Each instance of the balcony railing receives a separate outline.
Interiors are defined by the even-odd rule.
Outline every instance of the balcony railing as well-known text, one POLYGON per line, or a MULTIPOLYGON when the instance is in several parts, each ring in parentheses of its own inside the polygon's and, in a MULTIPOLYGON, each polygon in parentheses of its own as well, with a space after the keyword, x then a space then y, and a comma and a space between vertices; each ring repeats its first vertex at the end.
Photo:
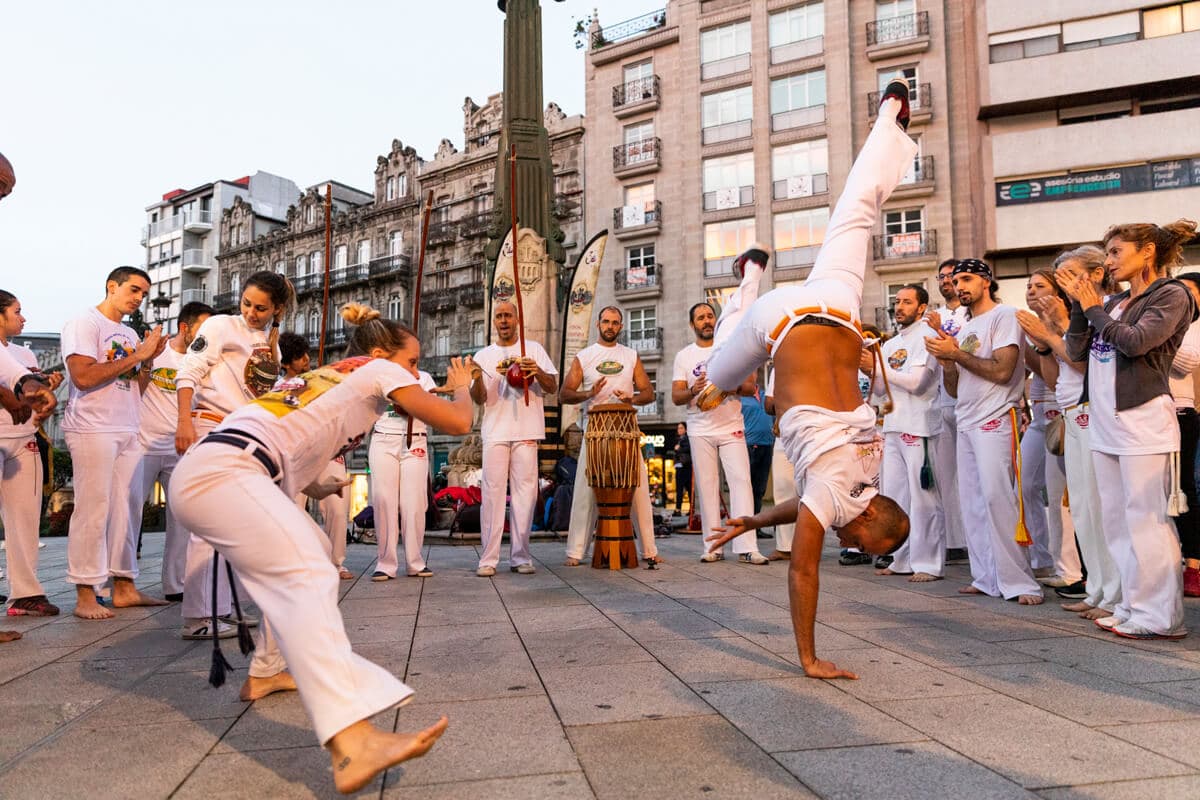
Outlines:
POLYGON ((936 230, 915 231, 917 232, 876 234, 873 238, 873 255, 876 260, 882 260, 925 257, 937 255, 937 241, 936 230))
POLYGON ((211 230, 213 222, 213 212, 205 210, 197 210, 177 215, 182 218, 182 224, 185 231, 199 233, 211 230))
POLYGON ((614 109, 619 109, 623 107, 658 100, 660 96, 660 78, 656 74, 612 87, 612 104, 614 109))
POLYGON ((707 278, 733 276, 733 263, 738 256, 726 256, 728 257, 706 258, 704 264, 704 276, 707 278))
POLYGON ((323 289, 324 281, 323 272, 315 272, 302 275, 298 275, 292 278, 293 287, 296 293, 300 294, 320 289, 323 289))
POLYGON ((483 285, 469 285, 465 286, 457 287, 458 304, 467 307, 480 307, 484 305, 485 297, 485 291, 483 285))
POLYGON ((747 138, 752 135, 753 121, 748 119, 702 128, 702 144, 707 145, 747 138))
POLYGON ((901 182, 900 186, 932 182, 934 179, 934 169, 933 156, 926 156, 915 159, 913 167, 904 177, 901 182))
POLYGON ((236 292, 222 292, 214 295, 212 303, 213 308, 218 311, 225 309, 231 309, 236 305, 238 298, 236 292))
POLYGON ((613 170, 617 171, 642 165, 661 165, 661 140, 657 137, 650 138, 615 146, 613 150, 613 170))
POLYGON ((701 64, 701 80, 709 80, 749 70, 751 65, 751 56, 748 52, 701 64))
POLYGON ((825 104, 819 104, 771 114, 771 131, 780 131, 824 123, 826 118, 825 104))
POLYGON ((656 392, 654 401, 648 404, 637 407, 637 415, 641 418, 657 418, 662 417, 665 408, 664 401, 664 392, 656 392))
POLYGON ((202 249, 185 249, 182 254, 182 269, 195 273, 202 273, 207 271, 213 267, 213 258, 209 253, 202 249))
POLYGON ((659 327, 647 329, 628 331, 622 333, 619 339, 620 343, 627 345, 644 357, 654 355, 661 356, 663 348, 663 329, 659 327))
POLYGON ((927 11, 890 18, 868 21, 866 25, 867 46, 890 44, 929 35, 929 16, 927 11))
POLYGON ((181 290, 180 305, 182 306, 192 302, 198 302, 212 305, 213 301, 212 295, 208 290, 188 289, 181 290))
POLYGON ((754 204, 754 185, 738 187, 732 187, 703 193, 703 211, 709 211, 730 209, 754 204))
POLYGON ((320 333, 318 331, 305 334, 308 345, 310 349, 318 348, 320 344, 320 333))
POLYGON ((465 237, 473 237, 485 235, 490 224, 492 215, 490 211, 486 211, 471 215, 462 219, 459 223, 461 234, 465 237))
POLYGON ((457 226, 455 222, 451 221, 438 221, 430 224, 428 236, 428 244, 435 245, 450 243, 454 241, 457 235, 457 226))
POLYGON ((773 182, 773 199, 778 200, 792 199, 828 193, 828 177, 826 173, 811 175, 799 175, 773 182))
POLYGON ((455 287, 432 289, 423 291, 421 300, 422 310, 437 312, 454 309, 458 305, 455 287))
POLYGON ((776 250, 775 266, 780 269, 799 268, 813 265, 820 249, 820 243, 811 245, 795 247, 776 250))
POLYGON ((661 289, 661 278, 662 264, 655 263, 639 267, 627 267, 623 269, 618 269, 614 274, 614 292, 618 294, 625 293, 657 291, 661 289))
POLYGON ((577 216, 580 208, 580 201, 566 197, 559 196, 554 198, 551 209, 551 214, 557 219, 562 220, 577 216))
POLYGON ((595 49, 635 37, 649 31, 666 26, 666 12, 665 8, 648 14, 596 30, 591 36, 591 48, 595 49))
POLYGON ((344 328, 340 328, 327 331, 326 336, 326 344, 330 346, 339 346, 345 344, 348 338, 348 331, 344 328))
POLYGON ((344 286, 367 280, 369 276, 369 268, 367 262, 363 262, 336 269, 331 271, 330 280, 331 287, 338 286, 344 286))
POLYGON ((657 226, 661 224, 661 201, 656 201, 648 207, 638 206, 626 206, 613 209, 613 226, 615 230, 647 226, 657 226))
MULTIPOLYGON (((927 112, 932 109, 932 95, 930 83, 921 83, 914 88, 910 86, 909 96, 910 100, 910 111, 915 115, 922 111, 927 112)), ((867 98, 869 109, 869 119, 877 118, 882 91, 869 92, 867 98)))
POLYGON ((780 45, 770 48, 770 61, 772 65, 814 56, 823 53, 823 35, 816 36, 780 45))
POLYGON ((378 257, 371 260, 368 265, 369 277, 374 278, 382 278, 395 275, 406 275, 411 263, 410 255, 400 253, 392 255, 378 257))

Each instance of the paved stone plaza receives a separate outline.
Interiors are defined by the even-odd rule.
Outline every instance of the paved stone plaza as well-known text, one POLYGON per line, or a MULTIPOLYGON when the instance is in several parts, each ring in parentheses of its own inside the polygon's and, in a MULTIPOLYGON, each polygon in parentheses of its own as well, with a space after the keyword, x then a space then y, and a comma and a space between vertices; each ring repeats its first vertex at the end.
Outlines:
MULTIPOLYGON (((562 543, 534 543, 539 573, 475 578, 475 547, 433 545, 428 559, 435 578, 369 582, 374 547, 351 545, 347 564, 361 578, 343 583, 342 611, 355 649, 394 671, 419 690, 412 705, 379 715, 378 723, 412 731, 447 713, 451 728, 430 754, 370 785, 360 796, 395 798, 521 800, 548 798, 972 798, 1196 798, 1200 790, 1200 606, 1189 600, 1190 639, 1173 643, 1120 641, 1048 603, 1034 608, 957 594, 967 567, 951 567, 949 580, 928 585, 877 577, 869 567, 839 567, 832 547, 826 551, 817 637, 819 653, 860 674, 859 682, 815 682, 800 674, 788 620, 784 565, 700 564, 696 536, 659 540, 668 564, 662 569, 615 572, 561 567, 562 543)), ((2 626, 24 630, 24 640, 0 646, 0 798, 297 798, 333 796, 329 759, 317 745, 296 695, 277 695, 251 705, 236 700, 244 663, 231 639, 224 650, 239 669, 220 690, 206 685, 211 646, 178 638, 179 607, 119 611, 115 622, 81 622, 69 614, 74 591, 65 582, 65 539, 51 539, 42 553, 42 575, 65 616, 47 620, 9 618, 2 626)), ((162 534, 147 534, 141 565, 154 592, 162 534)))

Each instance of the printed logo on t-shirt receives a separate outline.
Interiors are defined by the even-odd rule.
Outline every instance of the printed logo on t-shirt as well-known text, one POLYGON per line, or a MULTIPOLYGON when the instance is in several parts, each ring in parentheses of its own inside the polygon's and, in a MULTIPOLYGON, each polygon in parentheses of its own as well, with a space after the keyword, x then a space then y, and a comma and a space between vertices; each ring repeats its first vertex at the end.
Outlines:
POLYGON ((150 382, 155 386, 161 390, 170 393, 176 393, 176 380, 177 370, 173 368, 160 367, 152 370, 150 374, 150 382))
POLYGON ((294 410, 305 407, 328 390, 341 383, 342 377, 354 371, 372 360, 370 356, 358 356, 327 365, 280 382, 278 388, 261 395, 253 403, 266 409, 278 417, 282 417, 294 410))
POLYGON ((960 345, 960 349, 968 354, 973 355, 979 348, 981 343, 978 337, 975 333, 970 333, 960 345))
POLYGON ((906 433, 902 433, 900 436, 901 441, 908 446, 919 446, 921 442, 922 437, 906 433))
POLYGON ((596 371, 602 375, 608 376, 620 374, 624 369, 624 365, 619 362, 610 360, 601 362, 596 367, 596 371))
POLYGON ((908 356, 907 349, 901 348, 892 353, 888 358, 888 364, 894 369, 900 369, 906 363, 908 356))
MULTIPOLYGON (((108 346, 105 358, 107 362, 115 362, 129 357, 133 354, 133 349, 128 341, 120 339, 113 337, 108 340, 108 346)), ((118 375, 118 379, 122 381, 128 381, 132 379, 136 376, 138 365, 134 364, 131 369, 118 375)))
POLYGON ((997 430, 1002 426, 1002 419, 994 419, 986 422, 981 426, 981 430, 985 432, 993 432, 997 430))
POLYGON ((941 330, 951 336, 957 338, 957 337, 963 327, 955 317, 948 317, 943 322, 941 326, 941 330))
POLYGON ((280 365, 269 345, 264 343, 254 347, 244 369, 244 381, 247 388, 255 397, 261 396, 272 389, 280 372, 280 365))
POLYGON ((698 378, 706 374, 706 370, 707 358, 706 360, 698 363, 693 367, 692 372, 693 377, 697 377, 698 378))
POLYGON ((1082 429, 1088 428, 1089 422, 1089 415, 1086 413, 1079 413, 1075 418, 1076 424, 1082 429))
POLYGON ((1090 353, 1099 363, 1106 363, 1112 360, 1115 355, 1115 350, 1114 346, 1098 338, 1094 338, 1091 344, 1090 353))
POLYGON ((204 352, 207 348, 208 344, 205 336, 199 334, 192 342, 188 349, 192 352, 199 353, 204 352))

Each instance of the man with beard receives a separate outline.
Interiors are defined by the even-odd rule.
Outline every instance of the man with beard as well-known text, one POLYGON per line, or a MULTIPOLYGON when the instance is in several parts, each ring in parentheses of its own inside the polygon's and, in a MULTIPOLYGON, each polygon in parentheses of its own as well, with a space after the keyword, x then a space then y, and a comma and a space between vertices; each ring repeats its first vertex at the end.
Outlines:
MULTIPOLYGON (((961 511, 955 499, 958 495, 957 462, 957 430, 955 418, 955 399, 944 390, 939 365, 937 407, 941 417, 941 432, 930 440, 930 445, 935 482, 939 485, 942 496, 950 501, 936 508, 935 513, 941 520, 945 535, 946 552, 945 561, 949 563, 967 561, 966 541, 961 511)), ((960 303, 953 283, 953 271, 959 260, 951 258, 940 263, 937 274, 939 290, 945 303, 940 309, 928 311, 927 318, 930 327, 956 337, 967 322, 967 308, 960 303)))
MULTIPOLYGON (((687 427, 690 444, 695 487, 703 531, 708 532, 721 525, 719 458, 729 488, 730 512, 734 517, 749 516, 754 512, 748 450, 746 445, 740 401, 731 395, 709 410, 700 410, 696 399, 707 387, 706 366, 713 351, 713 338, 717 320, 713 307, 707 303, 698 303, 689 310, 689 319, 695 335, 695 342, 678 353, 674 361, 672 391, 673 404, 687 406, 687 427)), ((733 540, 733 549, 740 563, 763 565, 770 563, 759 551, 754 531, 748 531, 733 540)), ((709 550, 702 541, 702 562, 714 562, 725 559, 720 547, 709 550)), ((738 395, 753 396, 757 390, 755 378, 752 374, 738 388, 738 395)))
POLYGON ((976 259, 964 259, 954 269, 954 283, 960 302, 968 308, 969 320, 956 339, 942 330, 925 340, 927 351, 942 363, 945 389, 954 398, 958 432, 957 454, 960 502, 968 541, 972 584, 959 590, 965 594, 984 594, 1019 600, 1020 604, 1035 605, 1043 602, 1042 589, 1033 576, 1026 554, 1015 539, 1019 526, 1023 526, 1019 476, 1015 475, 1014 455, 1017 445, 1017 407, 1022 397, 1025 370, 1019 368, 1023 336, 1014 307, 997 303, 990 266, 976 259))
MULTIPOLYGON (((885 385, 879 375, 874 375, 873 392, 882 397, 886 386, 891 388, 893 407, 883 419, 884 447, 881 474, 881 491, 908 511, 911 528, 909 538, 895 553, 892 565, 877 572, 882 575, 905 574, 914 582, 934 581, 942 578, 944 559, 944 528, 936 510, 942 502, 929 462, 930 441, 941 429, 940 412, 936 405, 939 370, 935 359, 929 356, 923 340, 935 332, 922 320, 930 298, 923 286, 911 284, 897 291, 893 316, 899 331, 882 346, 883 366, 888 381, 885 385)), ((874 374, 872 353, 864 351, 860 368, 869 375, 874 374)), ((957 503, 957 496, 949 496, 950 502, 957 503)))
MULTIPOLYGON (((637 352, 632 348, 616 343, 624 323, 620 308, 609 306, 601 310, 597 325, 599 340, 580 351, 573 360, 560 392, 560 399, 565 404, 583 403, 579 422, 581 430, 586 430, 588 410, 594 405, 617 402, 644 405, 654 401, 653 387, 637 352)), ((576 471, 565 566, 580 566, 597 519, 594 494, 587 481, 584 468, 576 471)), ((633 520, 642 543, 642 555, 651 568, 659 563, 654 535, 654 526, 645 461, 639 458, 640 481, 633 497, 633 520)), ((587 465, 586 436, 578 456, 579 465, 587 465)))

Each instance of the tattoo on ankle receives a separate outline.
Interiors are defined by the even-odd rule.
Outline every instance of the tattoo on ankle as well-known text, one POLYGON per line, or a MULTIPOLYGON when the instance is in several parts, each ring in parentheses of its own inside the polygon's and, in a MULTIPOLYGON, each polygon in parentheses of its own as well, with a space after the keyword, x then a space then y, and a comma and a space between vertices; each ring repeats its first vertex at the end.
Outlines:
POLYGON ((343 771, 349 766, 351 762, 351 758, 347 756, 340 761, 337 766, 337 771, 343 771))

